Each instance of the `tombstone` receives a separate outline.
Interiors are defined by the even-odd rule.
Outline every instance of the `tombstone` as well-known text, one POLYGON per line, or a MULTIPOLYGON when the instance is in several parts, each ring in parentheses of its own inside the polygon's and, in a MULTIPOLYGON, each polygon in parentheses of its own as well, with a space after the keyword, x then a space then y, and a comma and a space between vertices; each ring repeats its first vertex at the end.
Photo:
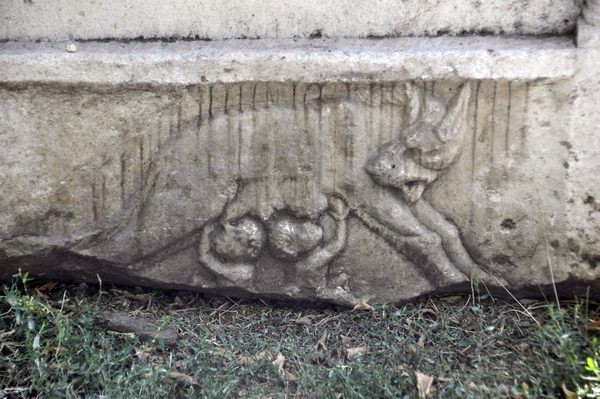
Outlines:
POLYGON ((471 291, 473 285, 497 294, 524 296, 600 296, 600 152, 598 127, 600 123, 600 5, 599 1, 554 0, 470 2, 366 1, 359 5, 341 1, 289 3, 265 0, 259 9, 242 0, 217 10, 207 1, 145 1, 127 7, 115 0, 92 6, 69 0, 51 4, 7 0, 0 5, 0 183, 0 279, 8 282, 19 269, 42 279, 97 282, 202 291, 216 294, 330 302, 350 307, 359 302, 400 302, 428 294, 471 291))

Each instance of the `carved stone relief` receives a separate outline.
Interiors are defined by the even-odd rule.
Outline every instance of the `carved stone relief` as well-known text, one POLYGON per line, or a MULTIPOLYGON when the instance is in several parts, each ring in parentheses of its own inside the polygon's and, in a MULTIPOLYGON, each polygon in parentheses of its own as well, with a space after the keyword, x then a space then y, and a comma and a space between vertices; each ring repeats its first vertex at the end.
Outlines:
MULTIPOLYGON (((485 132, 502 128, 503 163, 492 171, 503 175, 522 155, 516 148, 525 146, 530 83, 434 82, 287 84, 252 83, 188 87, 177 105, 159 117, 155 125, 133 123, 122 139, 117 158, 106 150, 103 160, 87 161, 82 178, 91 181, 89 221, 76 221, 51 238, 35 231, 0 242, 0 248, 8 253, 18 246, 14 260, 58 248, 69 256, 98 262, 129 279, 160 283, 167 287, 190 288, 300 299, 317 299, 348 305, 369 299, 400 300, 436 290, 461 289, 473 278, 491 287, 509 284, 507 269, 498 268, 492 254, 480 252, 474 241, 464 242, 464 233, 443 209, 438 209, 436 196, 430 196, 431 187, 458 185, 465 174, 476 180, 475 170, 464 172, 464 165, 476 161, 476 143, 486 141, 485 132), (502 122, 494 108, 503 87, 509 103, 502 122), (370 277, 391 282, 381 295, 370 277), (491 104, 481 93, 492 86, 494 96, 491 104), (457 168, 457 178, 445 176, 457 168)), ((496 135, 491 137, 491 146, 498 146, 496 135)))

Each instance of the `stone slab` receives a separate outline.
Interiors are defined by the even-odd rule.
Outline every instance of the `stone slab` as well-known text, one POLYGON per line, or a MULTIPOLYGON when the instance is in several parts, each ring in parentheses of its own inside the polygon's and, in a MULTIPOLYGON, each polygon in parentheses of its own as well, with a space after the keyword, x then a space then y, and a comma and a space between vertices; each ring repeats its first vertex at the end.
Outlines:
POLYGON ((465 37, 461 38, 441 37, 437 38, 407 38, 372 40, 367 39, 234 40, 207 42, 151 43, 78 43, 76 53, 67 52, 67 43, 24 43, 16 42, 0 43, 0 82, 11 83, 38 82, 80 84, 159 84, 180 85, 253 81, 303 81, 307 82, 428 80, 439 79, 508 79, 515 80, 562 79, 574 75, 576 50, 571 37, 530 38, 465 37))
POLYGON ((245 47, 242 42, 210 43, 137 44, 87 43, 75 54, 63 52, 63 45, 5 43, 0 58, 0 101, 3 116, 0 126, 0 278, 8 279, 19 267, 41 277, 108 282, 280 298, 329 301, 350 306, 357 301, 390 302, 409 300, 423 294, 471 289, 468 280, 483 281, 489 289, 530 295, 550 291, 556 282, 562 295, 599 293, 597 201, 598 176, 592 171, 598 157, 595 100, 598 79, 591 66, 597 59, 594 51, 580 52, 567 39, 472 39, 478 49, 468 50, 449 38, 413 40, 414 50, 382 51, 405 39, 386 40, 367 50, 366 42, 336 41, 337 50, 287 50, 253 42, 260 51, 245 53, 253 60, 229 76, 220 63, 233 46, 245 47), (295 67, 280 68, 274 54, 293 57, 295 67), (397 67, 398 57, 415 57, 420 61, 397 67), (463 59, 456 75, 443 67, 463 59), (551 57, 560 67, 552 70, 551 57), (450 42, 458 49, 447 51, 450 42))
POLYGON ((265 0, 258 2, 235 0, 217 2, 209 0, 109 0, 86 2, 72 0, 38 1, 4 0, 0 3, 0 40, 43 41, 69 40, 185 38, 208 39, 249 38, 337 37, 434 36, 442 34, 528 34, 539 35, 572 33, 581 8, 581 0, 498 0, 476 1, 432 0, 302 0, 265 0))

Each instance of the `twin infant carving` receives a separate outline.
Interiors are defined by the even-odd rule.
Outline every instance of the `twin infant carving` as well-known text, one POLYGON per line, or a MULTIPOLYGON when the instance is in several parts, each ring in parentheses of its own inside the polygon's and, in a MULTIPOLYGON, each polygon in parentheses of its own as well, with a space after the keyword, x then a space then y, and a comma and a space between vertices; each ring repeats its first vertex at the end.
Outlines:
POLYGON ((254 218, 246 216, 234 221, 207 225, 202 230, 199 248, 200 261, 215 275, 236 287, 247 287, 253 278, 254 266, 251 262, 257 259, 267 244, 271 254, 275 257, 288 263, 295 273, 294 281, 283 290, 291 295, 302 289, 313 290, 317 298, 342 301, 352 303, 354 299, 348 291, 347 276, 343 273, 327 283, 327 266, 342 250, 346 244, 348 207, 342 198, 331 196, 329 200, 329 214, 335 221, 333 239, 323 243, 323 227, 307 219, 301 219, 285 214, 274 215, 264 226, 254 218))
POLYGON ((424 190, 447 168, 458 158, 464 144, 464 124, 467 114, 471 86, 467 83, 462 85, 448 105, 407 83, 408 111, 410 123, 400 137, 380 146, 363 167, 365 181, 354 182, 356 186, 374 184, 381 193, 378 201, 351 206, 349 198, 342 192, 328 193, 328 208, 318 220, 324 220, 327 213, 334 221, 333 234, 326 240, 320 222, 279 211, 262 221, 249 214, 227 220, 227 213, 202 228, 199 249, 199 261, 218 279, 220 286, 234 286, 250 289, 257 260, 263 253, 286 262, 296 275, 293 281, 283 290, 293 296, 295 291, 309 289, 318 298, 346 303, 356 302, 348 285, 348 278, 343 272, 333 276, 328 267, 329 263, 344 250, 347 236, 347 218, 350 213, 359 219, 370 229, 378 234, 397 250, 412 260, 433 285, 440 287, 463 283, 474 275, 487 284, 501 284, 502 280, 490 275, 474 262, 462 243, 457 228, 447 220, 422 197, 424 190))

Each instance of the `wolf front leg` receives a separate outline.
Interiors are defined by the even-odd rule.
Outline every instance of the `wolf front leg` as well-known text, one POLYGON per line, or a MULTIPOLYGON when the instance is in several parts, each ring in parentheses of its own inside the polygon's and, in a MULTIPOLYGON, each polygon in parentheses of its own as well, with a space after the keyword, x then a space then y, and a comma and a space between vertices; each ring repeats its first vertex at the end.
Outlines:
POLYGON ((497 285, 503 285, 507 283, 501 278, 495 277, 485 270, 472 259, 462 242, 458 228, 435 209, 424 198, 418 201, 411 205, 411 209, 416 217, 430 230, 438 234, 441 239, 442 245, 448 257, 457 268, 466 275, 471 277, 475 276, 481 281, 486 284, 497 285))
POLYGON ((383 189, 376 201, 354 210, 355 214, 372 230, 383 238, 417 265, 430 282, 439 287, 467 282, 465 275, 450 261, 442 244, 442 238, 435 232, 428 229, 415 217, 406 203, 397 197, 391 190, 383 189))

